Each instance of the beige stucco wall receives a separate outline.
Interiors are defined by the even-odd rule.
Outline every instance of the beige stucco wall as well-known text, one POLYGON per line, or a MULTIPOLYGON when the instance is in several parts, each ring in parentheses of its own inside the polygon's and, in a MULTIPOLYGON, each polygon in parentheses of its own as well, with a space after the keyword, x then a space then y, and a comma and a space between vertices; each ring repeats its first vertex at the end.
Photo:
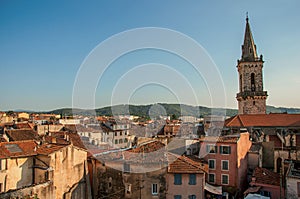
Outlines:
POLYGON ((50 155, 51 159, 50 166, 53 170, 49 175, 50 180, 53 180, 53 184, 56 189, 56 199, 63 198, 63 194, 69 192, 71 188, 77 184, 80 181, 84 179, 84 170, 85 162, 87 158, 87 152, 77 148, 71 145, 70 145, 50 155))
POLYGON ((24 112, 25 113, 20 113, 18 114, 18 118, 22 118, 29 119, 29 114, 24 112))
POLYGON ((37 127, 37 131, 39 135, 43 135, 47 132, 56 132, 60 131, 63 127, 63 125, 38 125, 37 127))
POLYGON ((7 167, 0 171, 0 183, 2 183, 3 189, 2 187, 2 191, 7 191, 11 189, 17 189, 22 187, 27 186, 32 184, 32 169, 33 161, 32 157, 28 157, 30 158, 21 158, 5 159, 7 162, 7 167))

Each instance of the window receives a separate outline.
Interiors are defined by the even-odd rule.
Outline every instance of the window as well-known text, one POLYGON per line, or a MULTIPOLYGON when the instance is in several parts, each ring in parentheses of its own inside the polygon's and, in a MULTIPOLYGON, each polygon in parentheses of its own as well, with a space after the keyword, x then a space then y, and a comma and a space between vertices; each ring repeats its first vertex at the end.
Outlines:
POLYGON ((152 195, 157 195, 158 193, 158 184, 152 184, 152 195))
POLYGON ((229 146, 220 146, 220 153, 223 154, 231 154, 231 147, 229 146))
POLYGON ((115 136, 118 136, 117 132, 115 132, 115 136))
POLYGON ((217 153, 217 146, 208 144, 207 146, 206 144, 206 152, 209 153, 217 153))
POLYGON ((210 173, 208 176, 208 182, 213 183, 215 183, 215 174, 210 173))
POLYGON ((174 174, 174 184, 177 185, 181 185, 182 183, 182 178, 181 174, 174 174))
POLYGON ((4 184, 0 183, 0 192, 2 192, 2 189, 3 185, 4 184))
POLYGON ((209 165, 209 169, 215 169, 216 164, 215 166, 215 160, 213 159, 209 159, 208 162, 209 165))
POLYGON ((229 175, 222 175, 222 184, 227 185, 229 184, 229 175))
POLYGON ((122 130, 120 133, 120 136, 122 136, 122 130))
POLYGON ((48 181, 49 179, 49 171, 46 171, 44 175, 45 179, 45 181, 48 181))
POLYGON ((222 160, 222 170, 229 170, 229 161, 227 160, 222 160))
POLYGON ((242 74, 240 74, 240 91, 242 91, 242 74))
POLYGON ((126 187, 126 194, 131 194, 131 187, 132 185, 131 184, 127 184, 126 187))
POLYGON ((128 141, 128 139, 126 137, 124 140, 124 143, 127 143, 128 141))
POLYGON ((182 199, 181 195, 174 195, 174 199, 182 199))
POLYGON ((119 144, 122 144, 123 142, 123 140, 121 139, 119 139, 119 144))
POLYGON ((116 144, 118 144, 118 140, 116 138, 115 143, 116 144))
POLYGON ((255 74, 253 73, 251 73, 251 91, 255 91, 255 74))
POLYGON ((130 172, 130 164, 126 163, 124 163, 123 166, 124 172, 130 172))
POLYGON ((192 185, 196 185, 196 174, 190 174, 189 177, 189 184, 192 185))
POLYGON ((190 195, 189 194, 188 199, 196 199, 196 195, 190 195))

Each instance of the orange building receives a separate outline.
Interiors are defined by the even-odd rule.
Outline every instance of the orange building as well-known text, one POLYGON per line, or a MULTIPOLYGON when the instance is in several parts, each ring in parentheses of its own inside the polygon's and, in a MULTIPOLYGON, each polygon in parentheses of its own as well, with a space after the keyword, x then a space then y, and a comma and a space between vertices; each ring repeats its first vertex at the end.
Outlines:
POLYGON ((208 174, 206 180, 209 184, 217 186, 222 186, 223 193, 226 192, 231 195, 240 194, 245 190, 239 190, 247 186, 247 154, 252 144, 249 138, 249 133, 240 133, 239 135, 235 135, 216 137, 209 136, 200 139, 200 152, 199 156, 208 162, 208 168, 209 166, 208 174))

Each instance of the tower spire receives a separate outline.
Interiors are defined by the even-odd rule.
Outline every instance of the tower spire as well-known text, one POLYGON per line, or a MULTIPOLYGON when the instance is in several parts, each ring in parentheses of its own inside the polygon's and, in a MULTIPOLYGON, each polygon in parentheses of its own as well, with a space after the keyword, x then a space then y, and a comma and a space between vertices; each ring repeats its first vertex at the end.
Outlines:
POLYGON ((258 56, 257 55, 256 48, 250 27, 248 15, 248 11, 246 14, 246 25, 244 38, 244 42, 242 46, 242 54, 241 61, 253 61, 257 60, 258 56))

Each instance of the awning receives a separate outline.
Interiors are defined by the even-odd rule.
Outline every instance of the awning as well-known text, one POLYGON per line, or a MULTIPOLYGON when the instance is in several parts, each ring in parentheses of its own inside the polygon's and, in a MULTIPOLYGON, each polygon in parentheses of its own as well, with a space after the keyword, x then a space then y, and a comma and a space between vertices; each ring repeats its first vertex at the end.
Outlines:
POLYGON ((222 195, 222 186, 214 186, 207 183, 205 183, 205 185, 204 189, 207 191, 217 195, 222 195))

